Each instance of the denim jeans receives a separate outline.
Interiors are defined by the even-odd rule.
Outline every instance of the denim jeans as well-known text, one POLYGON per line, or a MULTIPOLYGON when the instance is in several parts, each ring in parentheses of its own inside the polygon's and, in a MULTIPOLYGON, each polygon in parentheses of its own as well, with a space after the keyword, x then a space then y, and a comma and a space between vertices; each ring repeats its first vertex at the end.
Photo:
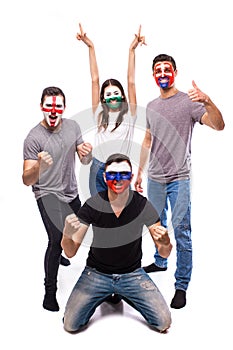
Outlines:
POLYGON ((72 202, 66 203, 61 201, 53 194, 49 194, 38 199, 37 204, 46 230, 48 235, 48 245, 45 254, 44 262, 45 278, 44 282, 46 291, 49 292, 55 292, 57 289, 57 276, 62 250, 61 245, 62 233, 66 216, 72 213, 76 213, 80 207, 81 203, 78 195, 72 202))
POLYGON ((95 158, 93 158, 92 163, 90 168, 89 183, 89 187, 91 196, 95 195, 97 193, 102 191, 107 190, 107 186, 104 180, 103 175, 105 165, 106 164, 99 161, 95 158))
MULTIPOLYGON (((191 229, 191 220, 190 213, 191 209, 190 192, 190 180, 180 180, 164 184, 148 179, 148 198, 156 209, 160 216, 162 225, 166 227, 168 226, 167 220, 168 202, 169 201, 171 209, 171 220, 174 231, 174 234, 176 242, 176 247, 177 261, 175 275, 175 289, 187 290, 191 278, 192 268, 192 252, 191 229)), ((167 259, 160 256, 156 250, 154 257, 156 265, 162 267, 167 267, 167 259)))
POLYGON ((69 332, 74 332, 79 330, 86 325, 97 308, 106 298, 112 294, 117 294, 131 306, 141 313, 150 326, 161 332, 169 328, 171 321, 171 315, 168 307, 162 295, 155 284, 144 270, 140 268, 130 273, 122 274, 106 274, 99 272, 95 269, 86 266, 79 279, 74 287, 66 305, 64 317, 64 329, 69 332))

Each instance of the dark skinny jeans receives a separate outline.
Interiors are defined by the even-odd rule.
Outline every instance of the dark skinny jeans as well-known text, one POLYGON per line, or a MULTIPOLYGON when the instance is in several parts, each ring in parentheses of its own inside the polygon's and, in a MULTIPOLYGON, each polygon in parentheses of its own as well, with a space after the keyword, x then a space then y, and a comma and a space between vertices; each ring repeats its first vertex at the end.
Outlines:
POLYGON ((48 235, 48 245, 45 254, 44 262, 45 278, 44 283, 46 292, 56 292, 57 288, 57 277, 60 261, 62 250, 61 244, 62 236, 63 229, 66 216, 74 212, 76 215, 81 205, 81 203, 78 195, 71 203, 66 203, 60 200, 59 200, 57 196, 53 194, 49 194, 38 199, 37 203, 44 225, 48 235))

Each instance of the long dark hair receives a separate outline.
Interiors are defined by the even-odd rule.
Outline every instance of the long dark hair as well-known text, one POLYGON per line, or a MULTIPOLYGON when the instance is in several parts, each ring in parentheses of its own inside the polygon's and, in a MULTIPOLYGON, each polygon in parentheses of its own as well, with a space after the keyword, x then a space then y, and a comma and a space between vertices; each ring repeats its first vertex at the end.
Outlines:
POLYGON ((120 89, 122 96, 122 101, 119 114, 115 124, 115 126, 111 132, 112 132, 122 123, 124 115, 127 114, 128 110, 128 105, 127 98, 126 98, 124 90, 121 84, 118 80, 114 79, 107 79, 102 85, 100 93, 100 101, 103 109, 99 114, 98 119, 100 120, 98 129, 100 131, 102 127, 106 130, 108 126, 109 122, 109 108, 106 103, 104 97, 104 92, 105 88, 111 85, 116 86, 120 89))

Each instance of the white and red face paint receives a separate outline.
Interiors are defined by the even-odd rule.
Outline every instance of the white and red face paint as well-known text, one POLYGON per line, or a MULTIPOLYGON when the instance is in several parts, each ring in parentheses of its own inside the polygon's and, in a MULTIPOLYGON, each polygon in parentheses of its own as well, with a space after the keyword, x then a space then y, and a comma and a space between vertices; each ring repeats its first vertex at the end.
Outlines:
POLYGON ((170 87, 173 85, 175 77, 175 72, 173 67, 171 63, 166 61, 164 62, 159 62, 155 64, 153 73, 156 83, 160 88, 165 89, 170 87))
POLYGON ((45 119, 47 123, 50 127, 56 127, 59 123, 61 119, 65 108, 63 100, 64 99, 60 96, 47 96, 44 101, 42 108, 42 109, 44 116, 45 119))
POLYGON ((112 191, 118 194, 122 193, 129 187, 132 177, 132 171, 130 166, 127 161, 124 161, 120 162, 114 162, 112 163, 108 166, 107 167, 105 171, 105 177, 107 185, 112 191))

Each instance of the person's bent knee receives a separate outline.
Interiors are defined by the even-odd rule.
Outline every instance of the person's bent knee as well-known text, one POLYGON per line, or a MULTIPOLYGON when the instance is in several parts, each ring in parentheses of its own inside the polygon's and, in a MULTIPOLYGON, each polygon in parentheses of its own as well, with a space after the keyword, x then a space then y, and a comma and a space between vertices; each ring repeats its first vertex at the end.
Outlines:
POLYGON ((171 314, 169 313, 167 314, 162 316, 158 323, 156 325, 154 324, 150 324, 150 326, 151 326, 157 331, 161 333, 165 333, 170 327, 172 322, 171 318, 171 314))
POLYGON ((169 322, 168 322, 159 327, 158 329, 160 333, 166 333, 168 329, 169 329, 171 325, 171 321, 169 322))
POLYGON ((76 322, 76 324, 73 322, 69 320, 65 317, 63 319, 63 324, 64 330, 70 333, 72 333, 77 332, 83 328, 83 325, 78 325, 76 322))

